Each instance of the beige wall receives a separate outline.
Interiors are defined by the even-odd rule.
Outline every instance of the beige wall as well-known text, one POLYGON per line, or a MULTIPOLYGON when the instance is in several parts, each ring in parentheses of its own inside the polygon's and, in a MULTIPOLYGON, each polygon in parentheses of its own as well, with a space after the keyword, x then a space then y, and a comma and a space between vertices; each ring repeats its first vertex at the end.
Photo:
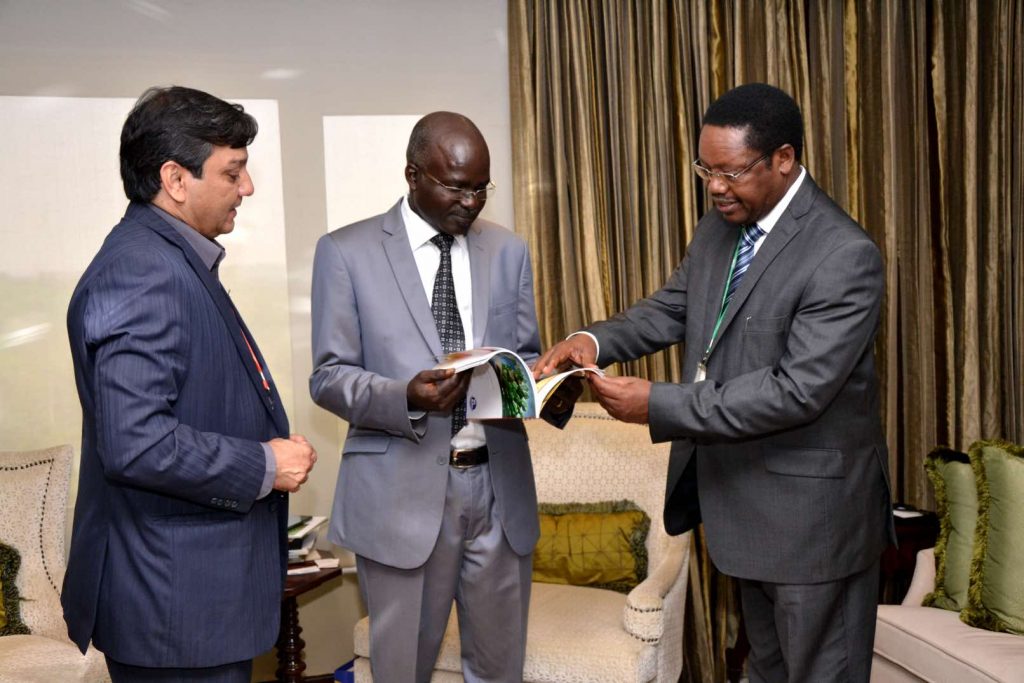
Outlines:
MULTIPOLYGON (((225 98, 276 101, 280 138, 281 180, 263 185, 283 198, 283 252, 275 263, 281 267, 280 291, 269 294, 285 323, 277 324, 272 314, 252 326, 279 378, 286 377, 293 430, 307 435, 322 455, 313 479, 293 501, 294 511, 327 514, 332 499, 343 425, 310 403, 306 383, 310 369, 308 296, 314 242, 327 228, 323 118, 327 116, 417 114, 443 108, 465 113, 478 123, 491 146, 492 176, 500 188, 484 214, 501 223, 512 225, 511 175, 505 2, 498 0, 293 0, 219 0, 215 2, 148 0, 0 0, 0 96, 135 98, 149 85, 178 83, 204 89, 225 98)), ((0 381, 0 449, 22 449, 78 441, 79 418, 64 340, 63 315, 72 282, 55 282, 42 268, 14 274, 13 257, 0 261, 0 381), (43 313, 25 323, 20 313, 32 299, 43 313), (57 376, 44 391, 38 390, 38 375, 50 367, 57 376), (38 371, 26 372, 26 357, 38 371)), ((36 164, 25 164, 40 176, 28 175, 5 146, 4 172, 31 188, 44 222, 13 221, 0 209, 0 248, 9 253, 14 245, 29 242, 44 251, 63 250, 71 263, 85 264, 97 244, 78 238, 83 231, 105 230, 117 220, 120 209, 99 219, 75 207, 115 196, 119 180, 110 173, 110 157, 94 164, 78 160, 69 185, 58 184, 36 164), (43 236, 38 229, 58 214, 67 217, 43 236)), ((351 628, 361 611, 355 582, 349 577, 300 601, 309 673, 325 673, 352 657, 351 628)), ((72 163, 59 141, 42 139, 37 145, 59 166, 72 163)), ((116 131, 96 130, 109 154, 116 155, 116 131)), ((274 662, 264 657, 257 664, 257 678, 271 676, 274 662)), ((246 223, 244 204, 237 231, 262 229, 246 223)), ((238 288, 254 287, 246 276, 233 285, 238 288)))

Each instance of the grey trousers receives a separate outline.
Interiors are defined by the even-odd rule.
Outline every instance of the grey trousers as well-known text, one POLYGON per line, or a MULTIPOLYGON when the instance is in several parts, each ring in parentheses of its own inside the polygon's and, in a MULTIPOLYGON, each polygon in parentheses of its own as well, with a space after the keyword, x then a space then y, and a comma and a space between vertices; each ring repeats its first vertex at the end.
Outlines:
POLYGON ((464 680, 468 683, 521 683, 524 657, 533 556, 518 556, 508 544, 497 516, 488 464, 465 469, 450 468, 441 529, 434 549, 424 566, 409 570, 386 566, 364 557, 357 557, 360 585, 369 614, 371 667, 375 683, 427 683, 431 676, 454 600, 457 608, 464 680))
POLYGON ((877 609, 879 560, 865 570, 836 581, 817 584, 782 584, 744 580, 739 581, 744 625, 751 647, 748 663, 750 683, 869 683, 877 609))

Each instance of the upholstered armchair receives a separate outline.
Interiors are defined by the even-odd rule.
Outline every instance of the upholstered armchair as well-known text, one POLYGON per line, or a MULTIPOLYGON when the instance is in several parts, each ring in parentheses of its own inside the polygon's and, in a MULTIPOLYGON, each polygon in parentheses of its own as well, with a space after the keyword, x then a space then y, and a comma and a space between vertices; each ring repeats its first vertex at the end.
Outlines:
POLYGON ((20 607, 21 618, 31 634, 0 636, 0 683, 33 683, 109 681, 103 655, 91 648, 84 657, 68 638, 59 598, 65 567, 65 530, 67 497, 73 452, 70 446, 61 446, 38 451, 0 452, 0 542, 17 550, 21 557, 15 583, 21 598, 20 607))
MULTIPOLYGON (((524 676, 525 682, 618 683, 676 683, 681 672, 683 652, 683 623, 690 554, 690 534, 670 538, 664 530, 662 515, 668 455, 668 444, 651 445, 647 428, 614 421, 596 404, 580 403, 567 427, 561 431, 539 420, 527 421, 539 500, 543 503, 588 503, 629 499, 650 516, 650 528, 646 541, 649 571, 646 579, 626 594, 601 588, 533 582, 524 676)), ((462 682, 458 628, 453 610, 432 679, 433 683, 462 682)), ((356 682, 372 682, 369 663, 369 628, 365 618, 355 626, 356 682)))

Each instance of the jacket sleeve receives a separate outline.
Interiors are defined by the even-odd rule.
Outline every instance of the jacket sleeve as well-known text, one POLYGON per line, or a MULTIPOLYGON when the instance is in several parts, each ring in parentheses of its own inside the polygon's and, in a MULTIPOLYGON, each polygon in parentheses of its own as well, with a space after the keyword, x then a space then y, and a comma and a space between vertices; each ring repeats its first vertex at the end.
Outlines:
POLYGON ((361 328, 355 289, 341 247, 329 233, 319 239, 315 252, 312 286, 312 340, 313 370, 309 381, 310 393, 315 403, 357 427, 380 430, 417 441, 420 437, 409 415, 406 396, 407 382, 366 370, 364 366, 361 328))
POLYGON ((188 319, 189 293, 180 273, 161 252, 140 250, 113 260, 93 279, 84 311, 84 331, 87 350, 93 357, 92 393, 95 398, 98 450, 105 476, 121 483, 205 505, 224 500, 237 501, 236 511, 248 511, 259 492, 267 469, 262 443, 195 429, 179 421, 173 408, 184 382, 197 380, 189 375, 190 340, 188 319))
POLYGON ((604 367, 612 363, 633 360, 661 350, 683 341, 686 333, 687 298, 690 254, 688 253, 660 290, 630 306, 627 310, 585 329, 598 339, 599 349, 598 365, 604 367))

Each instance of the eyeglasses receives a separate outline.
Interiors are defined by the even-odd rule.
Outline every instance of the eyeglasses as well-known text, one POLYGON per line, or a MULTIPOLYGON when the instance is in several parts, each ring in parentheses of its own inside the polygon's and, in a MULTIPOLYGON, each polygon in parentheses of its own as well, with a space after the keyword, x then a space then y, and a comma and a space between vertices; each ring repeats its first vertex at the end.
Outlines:
POLYGON ((692 163, 693 170, 704 182, 709 182, 713 179, 717 178, 729 183, 735 183, 745 174, 759 163, 767 159, 776 151, 772 150, 752 162, 741 170, 734 172, 723 172, 713 171, 705 167, 700 163, 700 159, 695 159, 692 163))
POLYGON ((432 175, 424 169, 418 168, 424 175, 446 191, 464 200, 469 200, 476 199, 482 201, 486 201, 488 197, 492 196, 497 186, 493 182, 489 181, 486 187, 478 190, 473 190, 466 188, 453 187, 445 184, 432 175))

